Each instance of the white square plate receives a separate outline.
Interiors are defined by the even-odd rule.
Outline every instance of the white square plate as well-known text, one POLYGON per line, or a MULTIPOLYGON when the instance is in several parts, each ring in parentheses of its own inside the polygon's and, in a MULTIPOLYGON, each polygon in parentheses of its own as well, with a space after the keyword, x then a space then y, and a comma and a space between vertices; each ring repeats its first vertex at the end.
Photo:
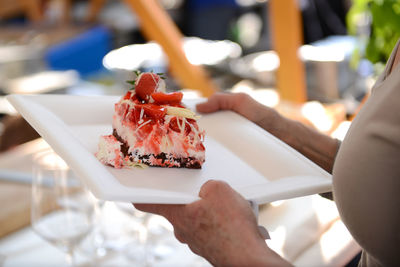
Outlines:
MULTIPOLYGON (((235 113, 226 111, 202 116, 198 123, 206 132, 206 161, 201 170, 172 168, 116 169, 103 165, 95 158, 99 136, 113 133, 111 125, 114 105, 120 97, 101 96, 91 97, 64 95, 11 95, 6 98, 84 181, 97 198, 108 200, 141 203, 189 203, 198 199, 198 192, 202 184, 210 179, 224 180, 247 199, 260 204, 283 199, 330 191, 332 181, 329 174, 296 151, 256 125, 235 113)), ((188 107, 193 109, 196 101, 192 100, 184 100, 188 107)))

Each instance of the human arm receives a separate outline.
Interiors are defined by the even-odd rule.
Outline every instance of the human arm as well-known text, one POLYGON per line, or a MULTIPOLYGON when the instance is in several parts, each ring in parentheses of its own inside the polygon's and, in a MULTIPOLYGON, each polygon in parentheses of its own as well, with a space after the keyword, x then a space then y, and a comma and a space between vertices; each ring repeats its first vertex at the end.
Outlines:
POLYGON ((135 207, 142 211, 149 212, 161 215, 168 219, 174 227, 174 232, 176 237, 180 242, 188 244, 191 250, 195 253, 206 258, 209 262, 215 266, 289 266, 291 265, 269 248, 259 233, 257 222, 249 203, 240 195, 233 190, 229 185, 224 182, 211 180, 205 183, 199 192, 200 200, 187 205, 135 204, 135 207))
POLYGON ((205 102, 197 105, 197 111, 204 113, 208 113, 215 112, 219 110, 231 110, 243 116, 258 125, 295 149, 324 169, 331 173, 334 161, 339 145, 339 141, 317 131, 296 121, 286 118, 273 109, 263 105, 253 99, 249 95, 242 93, 234 94, 218 93, 212 96, 205 102))

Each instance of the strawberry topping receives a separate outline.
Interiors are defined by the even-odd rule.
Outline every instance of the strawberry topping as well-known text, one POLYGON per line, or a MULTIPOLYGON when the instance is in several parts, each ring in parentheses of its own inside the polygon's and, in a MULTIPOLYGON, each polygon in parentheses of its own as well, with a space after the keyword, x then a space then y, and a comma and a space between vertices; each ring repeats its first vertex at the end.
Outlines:
POLYGON ((183 95, 183 93, 181 92, 166 93, 160 92, 155 92, 151 94, 151 98, 155 101, 154 102, 160 105, 165 104, 173 105, 174 104, 178 104, 182 101, 183 95))
POLYGON ((127 120, 136 124, 138 124, 138 123, 140 119, 140 109, 130 109, 130 110, 127 115, 127 120))
POLYGON ((128 120, 135 123, 135 124, 139 124, 143 122, 143 120, 148 119, 153 119, 154 121, 158 121, 163 119, 166 113, 166 109, 163 107, 152 104, 136 104, 134 109, 131 109, 131 110, 128 115, 128 120), (143 109, 143 114, 142 112, 143 109))
POLYGON ((165 108, 152 104, 143 104, 141 105, 137 105, 138 108, 143 108, 144 110, 145 115, 146 115, 149 117, 155 119, 153 120, 158 120, 163 119, 167 112, 165 108))
POLYGON ((124 95, 123 100, 129 100, 131 96, 131 92, 129 91, 124 95))
POLYGON ((183 126, 184 124, 184 131, 187 136, 190 133, 191 129, 189 125, 182 120, 184 119, 178 119, 174 117, 170 120, 169 127, 174 131, 180 133, 183 126))
POLYGON ((161 79, 157 74, 149 72, 145 72, 147 73, 141 73, 136 80, 135 85, 135 91, 138 97, 142 100, 146 102, 148 102, 152 93, 156 92, 156 91, 161 79))

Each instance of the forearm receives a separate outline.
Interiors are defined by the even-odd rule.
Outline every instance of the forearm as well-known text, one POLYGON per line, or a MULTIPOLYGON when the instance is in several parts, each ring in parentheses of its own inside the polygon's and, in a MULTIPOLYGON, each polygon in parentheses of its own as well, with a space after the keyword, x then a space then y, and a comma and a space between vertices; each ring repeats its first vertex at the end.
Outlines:
POLYGON ((255 256, 252 262, 246 265, 247 264, 241 265, 237 265, 240 266, 269 266, 273 266, 288 267, 293 266, 293 265, 284 259, 278 254, 268 247, 266 245, 266 248, 263 253, 252 254, 255 256))
POLYGON ((296 121, 291 121, 289 128, 293 127, 293 129, 289 130, 289 133, 298 133, 294 135, 287 139, 287 143, 305 156, 328 172, 332 173, 334 162, 340 143, 339 141, 319 132, 296 121))
POLYGON ((295 149, 325 170, 331 173, 333 168, 334 160, 340 144, 339 141, 317 131, 297 121, 291 120, 275 112, 272 116, 264 117, 256 123, 263 128, 295 149))
POLYGON ((209 259, 211 264, 215 266, 248 267, 246 266, 256 267, 281 266, 279 267, 293 266, 274 251, 268 247, 264 240, 258 241, 249 238, 246 243, 246 247, 239 250, 231 251, 228 252, 224 251, 224 253, 227 257, 225 259, 222 257, 214 261, 213 259, 209 259))

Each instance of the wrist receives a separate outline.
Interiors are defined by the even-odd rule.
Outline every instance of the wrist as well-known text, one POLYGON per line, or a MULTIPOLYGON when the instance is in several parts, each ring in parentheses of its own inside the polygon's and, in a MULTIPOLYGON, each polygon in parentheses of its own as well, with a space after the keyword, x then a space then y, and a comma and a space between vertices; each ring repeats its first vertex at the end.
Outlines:
POLYGON ((256 246, 248 246, 246 250, 241 252, 240 254, 232 264, 228 264, 228 266, 249 266, 253 267, 261 266, 265 267, 266 266, 291 266, 291 264, 284 259, 278 254, 274 251, 268 247, 264 240, 260 240, 259 244, 256 246))

